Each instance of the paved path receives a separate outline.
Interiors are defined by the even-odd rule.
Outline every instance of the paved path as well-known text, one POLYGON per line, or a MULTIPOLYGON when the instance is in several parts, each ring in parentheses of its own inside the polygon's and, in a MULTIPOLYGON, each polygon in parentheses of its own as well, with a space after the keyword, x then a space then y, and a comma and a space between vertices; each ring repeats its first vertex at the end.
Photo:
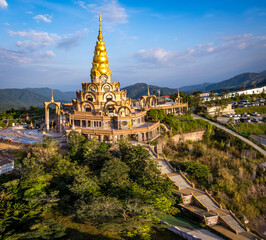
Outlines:
MULTIPOLYGON (((40 131, 36 129, 26 129, 22 126, 14 126, 16 127, 5 128, 7 129, 0 130, 0 138, 7 140, 9 139, 10 140, 14 142, 30 144, 30 143, 34 144, 41 143, 44 138, 44 136, 41 131, 40 131)), ((61 145, 66 145, 66 138, 62 136, 62 133, 58 133, 50 132, 45 135, 51 137, 52 137, 61 145)))
MULTIPOLYGON (((202 205, 207 207, 210 212, 217 215, 219 213, 221 218, 233 229, 238 231, 242 235, 236 235, 233 231, 229 231, 227 235, 230 239, 239 240, 251 240, 257 238, 252 234, 246 231, 246 230, 232 215, 227 209, 221 209, 213 199, 206 193, 190 187, 192 186, 188 184, 183 175, 175 171, 167 164, 167 160, 165 159, 156 158, 154 153, 149 147, 145 146, 149 151, 154 160, 157 161, 159 169, 161 170, 162 174, 166 174, 175 184, 177 186, 179 186, 179 192, 181 193, 184 191, 189 191, 189 194, 192 194, 202 205), (196 191, 196 194, 193 195, 191 192, 193 192, 196 191)), ((217 239, 215 235, 214 236, 208 235, 201 230, 198 231, 190 232, 190 234, 197 235, 197 237, 208 240, 217 239)), ((220 233, 223 233, 222 229, 220 233)), ((175 225, 177 224, 172 224, 175 225)))
POLYGON ((195 114, 192 114, 193 117, 201 119, 208 122, 217 127, 237 137, 240 139, 253 147, 258 151, 265 156, 266 156, 266 151, 264 150, 260 147, 251 141, 249 140, 237 133, 219 124, 202 117, 199 116, 195 114))

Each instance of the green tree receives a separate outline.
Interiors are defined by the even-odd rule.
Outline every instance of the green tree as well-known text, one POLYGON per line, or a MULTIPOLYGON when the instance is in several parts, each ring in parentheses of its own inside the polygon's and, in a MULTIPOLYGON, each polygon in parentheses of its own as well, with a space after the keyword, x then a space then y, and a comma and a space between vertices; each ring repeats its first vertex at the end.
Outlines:
POLYGON ((199 162, 192 161, 190 162, 186 162, 183 164, 185 168, 185 172, 186 171, 192 174, 201 184, 206 185, 208 182, 208 176, 210 173, 210 169, 205 165, 199 162))
POLYGON ((148 115, 151 120, 158 121, 163 121, 166 115, 165 114, 163 109, 151 109, 148 111, 148 115))

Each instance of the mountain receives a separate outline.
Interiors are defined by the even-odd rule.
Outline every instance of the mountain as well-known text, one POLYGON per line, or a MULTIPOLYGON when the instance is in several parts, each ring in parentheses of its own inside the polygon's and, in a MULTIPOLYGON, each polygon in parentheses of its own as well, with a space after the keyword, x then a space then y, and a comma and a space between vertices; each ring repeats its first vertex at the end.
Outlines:
MULTIPOLYGON (((51 97, 51 92, 52 90, 48 88, 27 88, 25 89, 0 89, 0 112, 5 111, 12 108, 16 109, 23 108, 27 108, 33 105, 40 107, 44 106, 43 105, 43 102, 48 101, 50 101, 51 97)), ((54 99, 55 101, 59 101, 64 103, 67 102, 71 102, 74 97, 75 99, 75 92, 62 92, 58 90, 53 90, 54 94, 54 99)))
MULTIPOLYGON (((53 91, 54 100, 57 101, 65 103, 66 102, 71 102, 73 98, 77 97, 76 96, 76 92, 75 91, 63 92, 59 90, 55 89, 53 91)), ((24 90, 28 90, 36 94, 38 94, 43 96, 49 99, 51 99, 51 93, 52 89, 48 88, 27 88, 24 90)))
POLYGON ((215 90, 219 92, 224 91, 227 89, 230 91, 235 91, 240 90, 241 87, 245 86, 246 89, 257 87, 261 87, 266 85, 266 70, 260 73, 253 73, 249 72, 240 74, 233 77, 229 79, 216 83, 206 83, 197 85, 185 86, 180 88, 181 91, 193 93, 191 92, 195 91, 208 91, 215 90))
MULTIPOLYGON (((43 106, 43 101, 50 101, 51 97, 51 88, 27 88, 25 89, 0 89, 0 112, 11 108, 18 109, 24 107, 28 108, 32 105, 39 106, 43 106)), ((256 87, 266 86, 266 70, 260 73, 251 73, 249 72, 240 74, 229 79, 216 83, 205 83, 196 85, 186 86, 181 87, 180 91, 191 93, 198 90, 203 91, 208 91, 215 90, 219 92, 224 91, 227 89, 230 91, 234 91, 238 90, 242 87, 245 86, 246 89, 256 87)), ((139 98, 144 95, 147 95, 147 84, 143 83, 136 83, 138 84, 131 85, 124 88, 123 89, 127 90, 127 96, 130 98, 139 98)), ((64 103, 73 101, 71 100, 76 97, 76 93, 73 91, 68 92, 64 92, 54 89, 53 92, 54 96, 54 100, 64 103)), ((149 84, 150 94, 154 94, 158 95, 157 90, 160 90, 161 94, 165 96, 177 93, 177 89, 164 87, 160 87, 149 84)))
POLYGON ((234 77, 224 81, 208 85, 205 89, 207 91, 215 90, 228 89, 229 91, 232 90, 237 90, 244 86, 245 86, 246 89, 250 88, 254 88, 254 86, 258 87, 266 85, 266 73, 251 73, 247 72, 249 73, 238 74, 240 75, 234 76, 234 77))
MULTIPOLYGON (((134 99, 139 98, 144 95, 147 95, 147 91, 148 85, 144 83, 136 83, 138 84, 131 85, 124 88, 123 89, 127 90, 127 97, 132 98, 134 99)), ((177 89, 175 89, 164 87, 160 87, 152 85, 149 85, 149 90, 151 95, 155 93, 157 96, 158 94, 157 90, 160 90, 161 95, 167 96, 172 94, 177 93, 177 89)))
POLYGON ((199 90, 203 90, 208 86, 212 84, 210 83, 205 83, 201 84, 188 86, 184 86, 180 88, 180 91, 185 92, 191 92, 199 90))
POLYGON ((0 89, 0 111, 4 111, 8 109, 12 108, 16 109, 24 107, 28 107, 32 105, 41 106, 43 102, 48 100, 48 98, 38 94, 36 94, 28 90, 24 89, 0 89))

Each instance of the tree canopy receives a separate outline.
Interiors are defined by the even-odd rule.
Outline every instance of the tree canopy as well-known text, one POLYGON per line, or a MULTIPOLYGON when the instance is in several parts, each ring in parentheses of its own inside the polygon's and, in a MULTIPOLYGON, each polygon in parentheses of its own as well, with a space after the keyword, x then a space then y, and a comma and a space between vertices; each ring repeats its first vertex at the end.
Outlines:
POLYGON ((109 151, 110 145, 93 140, 88 140, 78 133, 72 132, 69 138, 69 149, 63 157, 58 152, 58 145, 50 139, 45 139, 42 145, 36 146, 29 151, 26 158, 21 159, 18 168, 11 173, 9 178, 0 177, 1 204, 0 209, 0 233, 4 239, 58 239, 66 234, 66 226, 61 222, 57 220, 60 216, 69 218, 77 222, 91 222, 98 228, 117 232, 123 236, 149 239, 154 226, 159 226, 159 213, 176 213, 175 198, 172 194, 172 182, 161 174, 155 162, 150 159, 149 152, 139 145, 134 146, 125 141, 121 141, 118 151, 109 151))

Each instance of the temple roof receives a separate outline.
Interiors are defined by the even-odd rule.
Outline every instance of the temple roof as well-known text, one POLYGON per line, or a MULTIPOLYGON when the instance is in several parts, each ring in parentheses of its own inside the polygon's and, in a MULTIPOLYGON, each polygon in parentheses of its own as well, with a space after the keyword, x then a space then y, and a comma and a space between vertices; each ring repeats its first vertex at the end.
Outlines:
POLYGON ((98 40, 96 43, 93 60, 92 65, 93 65, 91 71, 91 76, 96 76, 107 75, 109 78, 111 75, 111 71, 109 67, 109 65, 106 48, 105 43, 103 40, 103 37, 101 27, 102 18, 100 13, 99 20, 99 29, 98 40))

